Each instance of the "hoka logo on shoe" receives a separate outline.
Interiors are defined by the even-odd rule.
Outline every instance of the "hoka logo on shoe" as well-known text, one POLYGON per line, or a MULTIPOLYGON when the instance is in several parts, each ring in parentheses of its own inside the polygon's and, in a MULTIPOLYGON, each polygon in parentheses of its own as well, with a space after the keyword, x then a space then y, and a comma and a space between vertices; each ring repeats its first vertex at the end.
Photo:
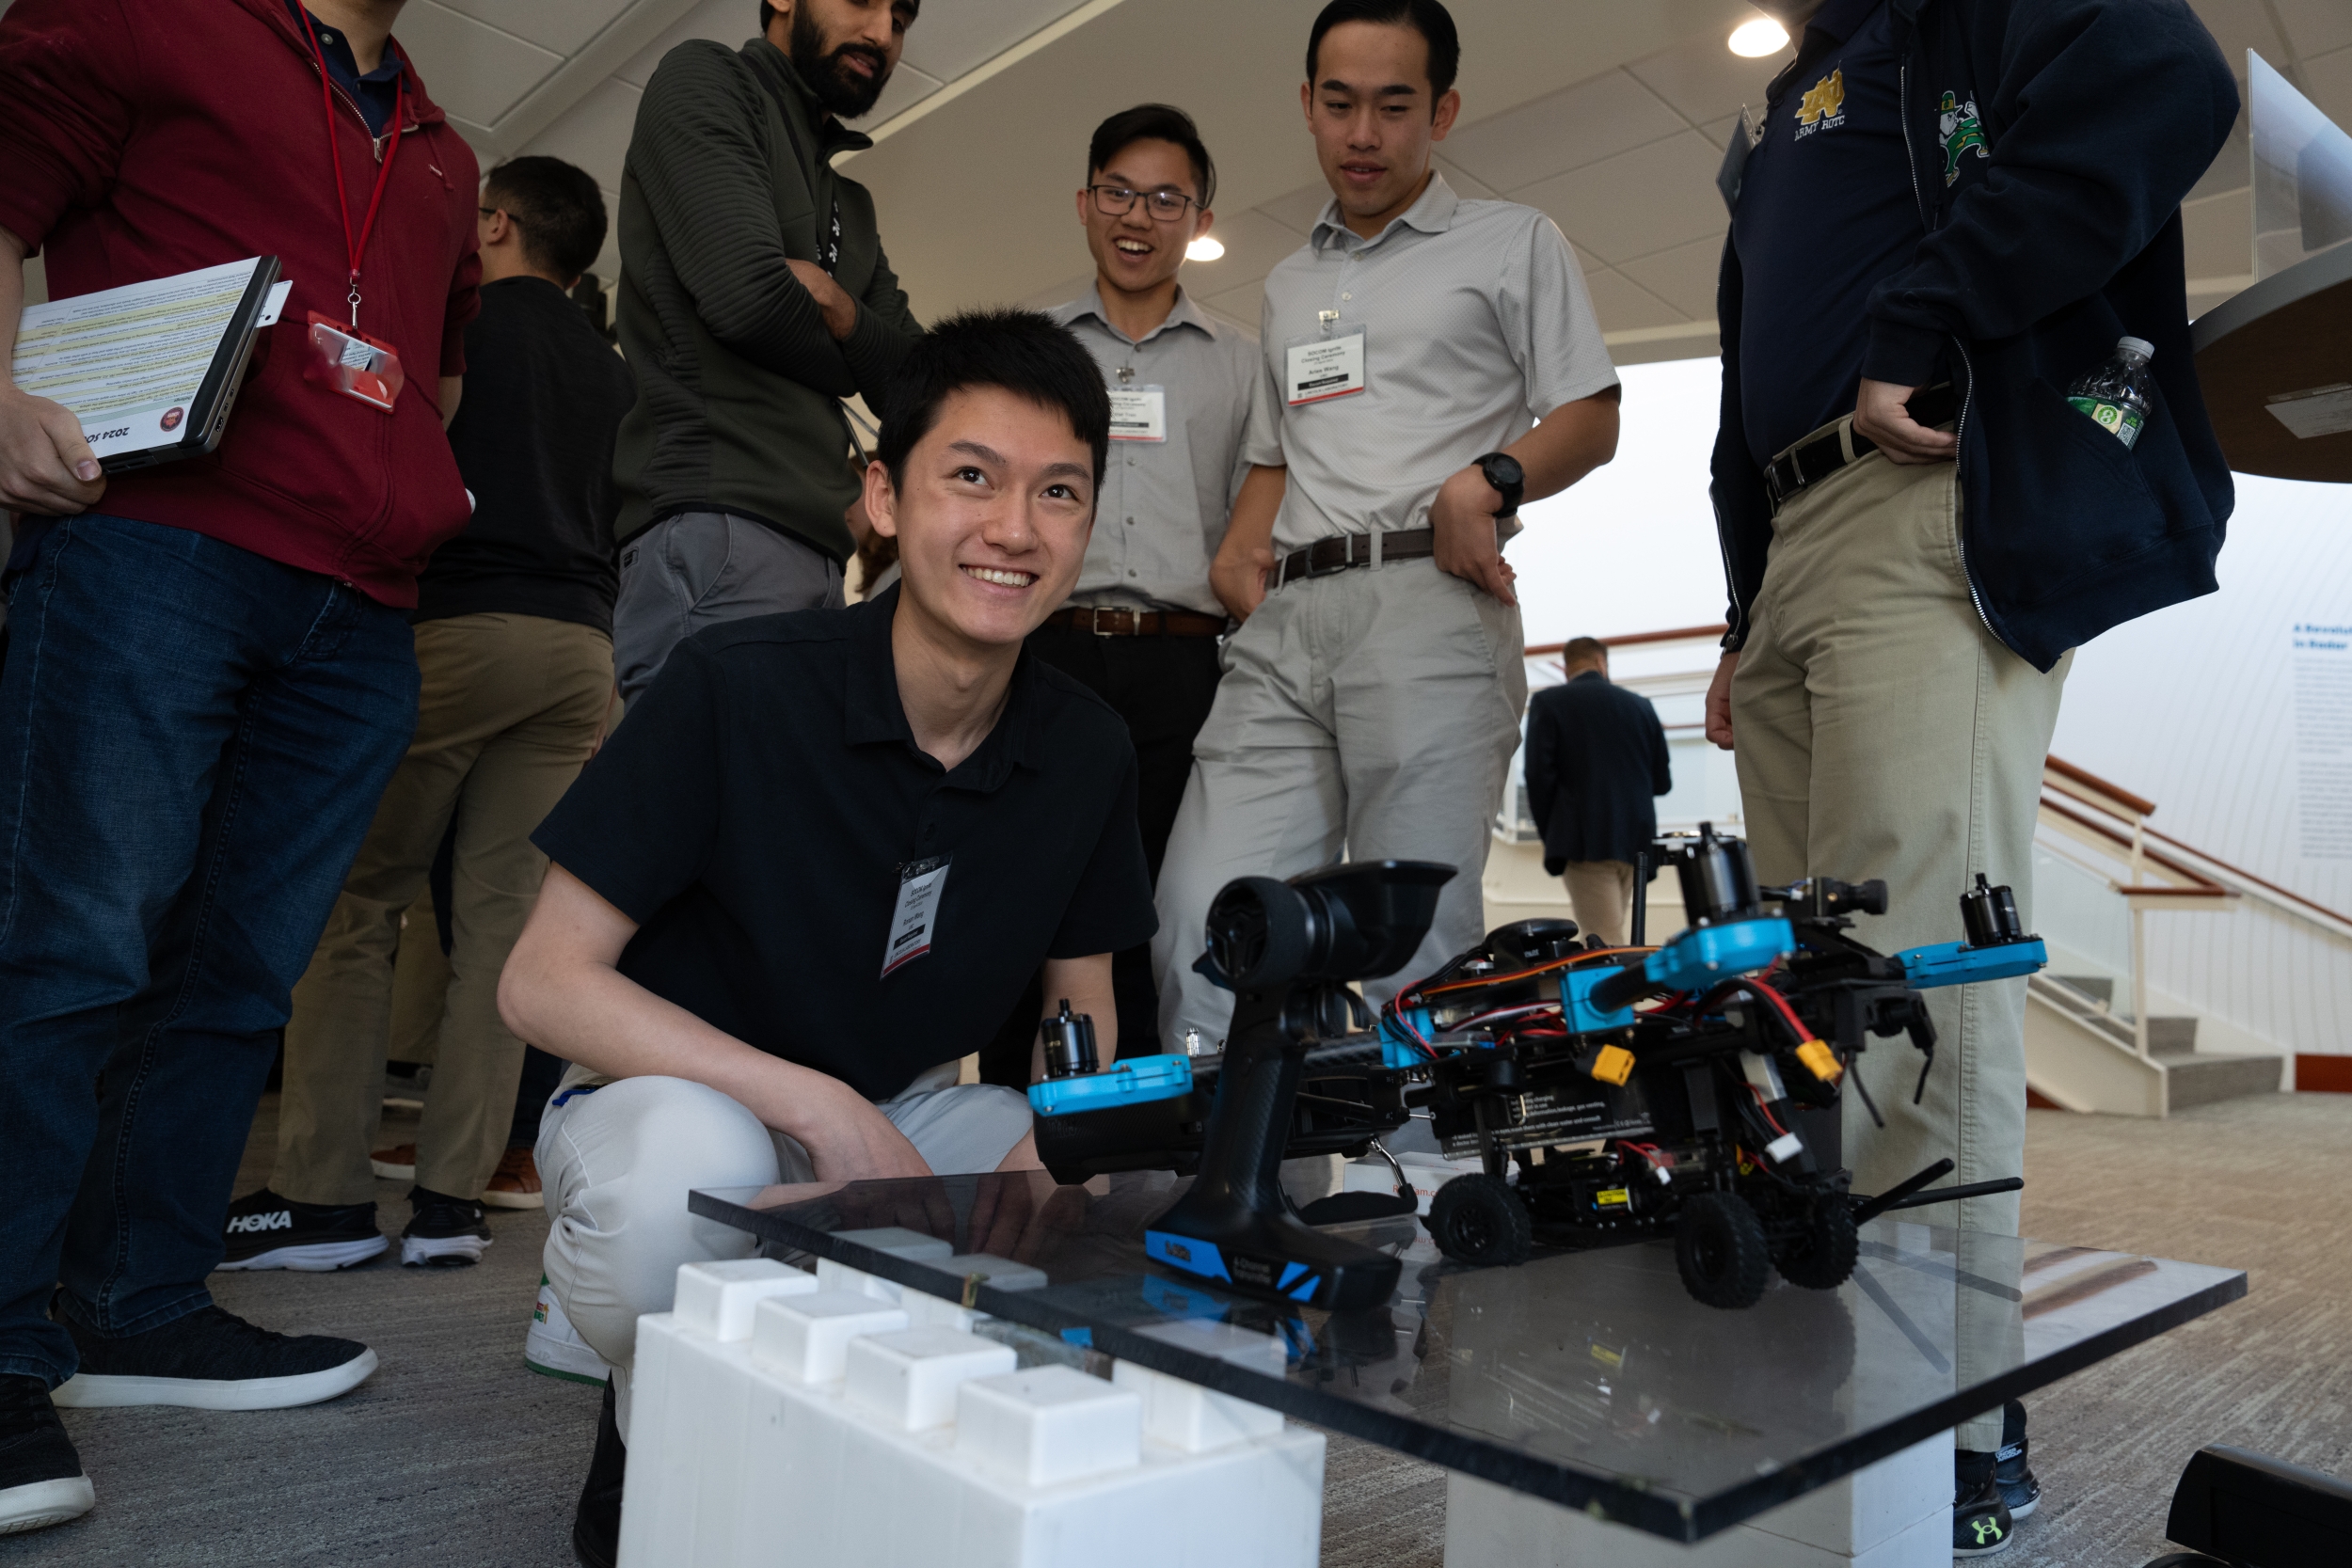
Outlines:
POLYGON ((293 1216, 290 1211, 281 1211, 269 1213, 259 1213, 237 1216, 230 1220, 226 1228, 230 1233, 248 1233, 293 1228, 293 1216))
POLYGON ((1976 1537, 1976 1544, 1981 1546, 2002 1539, 2003 1532, 1997 1521, 1990 1517, 1984 1517, 1970 1522, 1976 1537))

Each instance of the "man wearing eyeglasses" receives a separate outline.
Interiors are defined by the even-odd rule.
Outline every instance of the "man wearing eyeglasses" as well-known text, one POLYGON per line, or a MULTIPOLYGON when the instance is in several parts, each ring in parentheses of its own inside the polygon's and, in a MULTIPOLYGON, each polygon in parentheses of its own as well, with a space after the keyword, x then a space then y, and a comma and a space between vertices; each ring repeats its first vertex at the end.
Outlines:
MULTIPOLYGON (((1210 582, 1210 567, 1251 465, 1268 466, 1254 484, 1279 499, 1281 451, 1257 349, 1245 333, 1202 312, 1177 280, 1189 245, 1211 230, 1216 168, 1190 116, 1168 104, 1145 103, 1112 116, 1094 131, 1076 207, 1098 274, 1089 290, 1052 313, 1084 343, 1101 369, 1113 404, 1112 447, 1091 542, 1071 600, 1027 640, 1033 654, 1088 685, 1126 721, 1138 756, 1137 814, 1149 866, 1154 879, 1192 767, 1192 740, 1209 713, 1219 677, 1218 642, 1229 620, 1210 582)), ((1157 1051, 1156 1003, 1147 946, 1116 955, 1114 974, 1122 1055, 1157 1051)), ((1016 1013, 1021 1037, 1003 1041, 1005 1064, 1025 1082, 1041 999, 1031 996, 1016 1013)))

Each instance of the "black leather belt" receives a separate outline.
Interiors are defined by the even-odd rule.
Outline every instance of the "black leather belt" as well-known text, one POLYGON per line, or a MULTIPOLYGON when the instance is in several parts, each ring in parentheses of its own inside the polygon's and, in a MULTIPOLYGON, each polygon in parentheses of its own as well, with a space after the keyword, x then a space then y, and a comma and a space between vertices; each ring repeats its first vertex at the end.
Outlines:
POLYGON ((1385 562, 1428 557, 1434 555, 1434 531, 1427 528, 1369 534, 1346 534, 1319 540, 1282 558, 1267 586, 1270 592, 1292 580, 1327 576, 1359 566, 1367 567, 1375 563, 1375 539, 1378 540, 1378 560, 1385 562))
MULTIPOLYGON (((1877 449, 1874 442, 1851 431, 1851 416, 1847 416, 1785 449, 1765 466, 1764 481, 1775 513, 1793 496, 1877 449)), ((1914 421, 1931 428, 1954 421, 1960 403, 1952 385, 1947 383, 1918 390, 1906 406, 1914 421)))

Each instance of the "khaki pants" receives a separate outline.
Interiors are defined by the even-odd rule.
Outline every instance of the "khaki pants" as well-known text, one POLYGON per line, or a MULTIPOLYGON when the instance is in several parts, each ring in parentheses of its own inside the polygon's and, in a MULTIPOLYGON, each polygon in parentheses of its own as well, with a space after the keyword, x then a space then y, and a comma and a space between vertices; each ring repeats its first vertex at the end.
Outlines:
POLYGON ((1190 1027, 1213 1045, 1228 1032, 1233 997, 1194 972, 1211 901, 1231 879, 1246 876, 1289 877, 1339 860, 1419 859, 1454 865, 1428 937, 1404 971, 1362 987, 1375 1006, 1484 936, 1483 866, 1527 696, 1519 613, 1422 559, 1294 582, 1271 594, 1224 648, 1224 674, 1210 716, 1194 743, 1194 768, 1162 867, 1156 900, 1161 924, 1152 942, 1164 1048, 1174 1052, 1190 1027))
MULTIPOLYGON (((1774 885, 1810 875, 1887 881, 1888 913, 1861 919, 1856 936, 1882 952, 1963 937, 1958 901, 1977 873, 2012 888, 2031 930, 2031 852, 2042 777, 2071 654, 2044 676, 1988 631, 1974 607, 1961 561, 1957 472, 1950 465, 1898 467, 1875 452, 1798 495, 1782 510, 1732 689, 1733 733, 1748 835, 1760 880, 1774 885)), ((1875 1040, 1857 1067, 1888 1126, 1876 1129, 1857 1094, 1844 1096, 1844 1148, 1858 1192, 1879 1193, 1943 1156, 1957 1161, 1957 1183, 2023 1175, 2026 1096, 2023 1023, 2026 982, 2020 978, 1927 992, 1939 1040, 1922 1104, 1912 1103, 1921 1064, 1903 1039, 1875 1040)), ((2015 1235, 2019 1199, 2010 1194, 1923 1212, 1927 1223, 2015 1235)), ((1962 1448, 1998 1448, 1998 1411, 1961 1427, 1962 1448)), ((1963 1339, 1985 1328, 1963 1322, 1963 1339)))
MULTIPOLYGON (((551 1225, 542 1259, 548 1282, 580 1337, 614 1369, 619 1424, 626 1438, 638 1317, 671 1309, 681 1264, 753 1257, 759 1242, 751 1234, 688 1212, 691 1191, 814 1181, 814 1169, 802 1144, 763 1125, 752 1112, 721 1091, 689 1080, 653 1076, 623 1079, 593 1089, 579 1085, 556 1095, 542 1121, 536 1154, 551 1225)), ((877 1104, 938 1175, 996 1170, 1031 1127, 1029 1105, 1022 1091, 995 1085, 958 1085, 952 1062, 919 1076, 906 1090, 877 1104)))
POLYGON ((1567 863, 1563 869, 1563 881, 1581 934, 1601 936, 1610 947, 1626 945, 1634 885, 1634 866, 1623 861, 1567 863))
POLYGON ((306 974, 294 992, 273 1190, 294 1201, 341 1205, 373 1201, 375 1182, 368 1159, 379 1120, 400 915, 419 901, 440 840, 455 815, 452 970, 418 1143, 417 1184, 462 1198, 479 1198, 505 1148, 524 1050, 497 1016, 497 980, 544 878, 546 859, 528 838, 576 777, 597 741, 612 688, 611 640, 595 628, 544 618, 485 613, 425 622, 413 632, 422 684, 416 737, 386 792, 306 974))

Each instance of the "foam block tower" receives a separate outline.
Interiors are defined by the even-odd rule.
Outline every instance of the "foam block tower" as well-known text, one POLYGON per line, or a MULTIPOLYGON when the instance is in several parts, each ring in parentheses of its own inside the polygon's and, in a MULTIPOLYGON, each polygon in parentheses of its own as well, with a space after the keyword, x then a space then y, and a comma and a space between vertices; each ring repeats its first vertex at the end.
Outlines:
MULTIPOLYGON (((1312 1568, 1318 1557, 1325 1439, 1265 1409, 1123 1362, 1109 1382, 1063 1365, 1019 1369, 1011 1347, 970 1332, 982 1315, 831 1261, 814 1275, 768 1259, 682 1266, 674 1310, 640 1319, 619 1559, 621 1568, 931 1568, 949 1561, 962 1568, 1312 1568)), ((1222 1324, 1176 1323, 1150 1332, 1201 1353, 1279 1373, 1280 1342, 1222 1324)), ((1016 1290, 1044 1284, 1037 1271, 993 1257, 953 1258, 939 1241, 894 1231, 861 1239, 1016 1290)))

